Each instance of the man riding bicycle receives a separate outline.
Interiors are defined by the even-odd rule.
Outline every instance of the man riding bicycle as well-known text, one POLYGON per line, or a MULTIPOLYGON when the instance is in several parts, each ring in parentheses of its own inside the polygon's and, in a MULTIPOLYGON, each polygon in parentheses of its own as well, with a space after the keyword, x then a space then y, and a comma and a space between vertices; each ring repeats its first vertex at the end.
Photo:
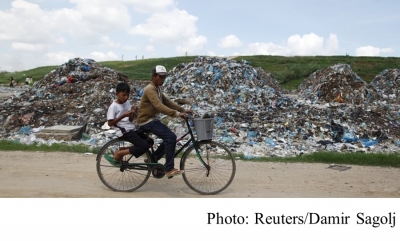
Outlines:
POLYGON ((160 113, 172 117, 178 117, 187 118, 187 113, 193 113, 193 111, 189 109, 185 109, 172 101, 164 94, 162 92, 161 88, 164 83, 167 74, 166 67, 159 65, 155 65, 152 70, 152 80, 144 89, 140 102, 137 121, 141 129, 147 132, 151 132, 163 140, 163 141, 155 152, 156 160, 160 159, 165 151, 166 162, 165 164, 166 172, 165 176, 170 177, 182 174, 185 171, 174 168, 174 156, 176 144, 176 134, 172 132, 169 128, 160 121, 156 116, 160 113))

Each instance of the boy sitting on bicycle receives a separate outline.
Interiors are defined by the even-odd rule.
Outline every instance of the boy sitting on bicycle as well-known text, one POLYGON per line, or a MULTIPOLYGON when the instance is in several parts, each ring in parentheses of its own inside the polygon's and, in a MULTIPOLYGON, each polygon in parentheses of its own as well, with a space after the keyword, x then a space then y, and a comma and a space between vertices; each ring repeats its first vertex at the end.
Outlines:
POLYGON ((120 164, 123 156, 130 154, 134 155, 136 158, 140 156, 146 152, 150 147, 147 141, 143 139, 137 134, 135 125, 132 122, 135 116, 137 108, 136 106, 132 106, 128 100, 130 93, 130 86, 126 83, 118 83, 116 87, 116 98, 113 102, 108 109, 107 118, 109 127, 115 126, 119 129, 117 132, 117 137, 122 137, 126 140, 134 145, 125 149, 115 150, 114 153, 113 160, 109 157, 105 157, 111 164, 116 165, 120 164))
POLYGON ((137 121, 141 129, 147 132, 151 132, 163 140, 163 141, 154 153, 159 159, 165 152, 166 160, 165 166, 166 172, 166 177, 170 177, 182 174, 184 171, 174 168, 174 159, 176 143, 176 135, 156 117, 160 113, 172 117, 178 117, 187 118, 187 113, 193 113, 193 110, 187 110, 170 100, 167 96, 162 93, 161 87, 165 80, 167 74, 166 67, 159 65, 153 67, 152 72, 152 80, 144 89, 141 99, 138 114, 137 121))

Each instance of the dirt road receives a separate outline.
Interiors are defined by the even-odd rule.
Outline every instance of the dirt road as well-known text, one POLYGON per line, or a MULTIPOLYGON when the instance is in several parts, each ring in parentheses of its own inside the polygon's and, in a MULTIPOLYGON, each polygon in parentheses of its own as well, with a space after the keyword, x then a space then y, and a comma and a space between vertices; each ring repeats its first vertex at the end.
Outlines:
POLYGON ((306 164, 262 163, 237 160, 237 172, 234 180, 228 188, 219 194, 212 196, 202 196, 188 188, 181 177, 176 177, 172 179, 158 179, 152 178, 141 188, 135 192, 125 193, 113 192, 103 185, 97 175, 95 167, 95 155, 90 155, 70 153, 56 153, 8 151, 0 153, 0 197, 66 197, 79 198, 83 197, 136 198, 158 198, 162 197, 175 198, 203 197, 234 198, 300 198, 307 197, 311 198, 384 197, 400 197, 400 168, 389 168, 354 166, 347 170, 341 171, 331 168, 326 164, 306 164))

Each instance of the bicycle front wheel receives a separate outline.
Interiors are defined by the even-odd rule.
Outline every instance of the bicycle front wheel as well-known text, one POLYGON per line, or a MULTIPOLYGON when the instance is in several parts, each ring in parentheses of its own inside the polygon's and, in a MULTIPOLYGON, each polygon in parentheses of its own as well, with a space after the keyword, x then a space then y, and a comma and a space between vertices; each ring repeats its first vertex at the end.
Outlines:
POLYGON ((236 167, 234 157, 228 148, 221 144, 213 141, 201 141, 197 143, 199 154, 205 163, 210 166, 209 172, 206 167, 202 164, 197 155, 196 149, 194 145, 190 146, 184 154, 181 161, 181 170, 184 170, 183 177, 186 184, 194 191, 198 193, 207 195, 219 193, 228 187, 231 183, 235 175, 236 167))
MULTIPOLYGON (((110 162, 107 158, 112 158, 115 150, 119 150, 121 149, 128 148, 134 144, 119 138, 110 141, 104 145, 100 151, 97 156, 96 162, 96 167, 98 175, 103 184, 109 188, 114 191, 130 192, 138 189, 144 185, 148 179, 152 171, 145 165, 142 166, 142 168, 121 168, 120 165, 116 165, 110 162)), ((125 155, 122 160, 128 162, 127 166, 133 163, 144 163, 144 158, 150 160, 148 151, 138 158, 132 155, 125 155)))

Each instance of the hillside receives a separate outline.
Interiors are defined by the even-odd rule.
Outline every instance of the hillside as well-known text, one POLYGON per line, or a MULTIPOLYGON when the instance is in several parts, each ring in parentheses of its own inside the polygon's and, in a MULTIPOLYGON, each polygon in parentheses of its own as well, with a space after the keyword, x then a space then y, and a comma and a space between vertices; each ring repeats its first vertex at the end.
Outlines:
MULTIPOLYGON (((254 67, 259 67, 272 74, 276 80, 281 83, 282 87, 290 90, 297 89, 301 82, 312 73, 318 70, 323 69, 338 63, 349 64, 354 71, 365 81, 368 83, 372 81, 374 77, 386 69, 400 68, 400 58, 388 57, 363 57, 341 56, 299 56, 291 57, 258 55, 260 56, 236 56, 235 59, 239 61, 243 59, 249 62, 254 67)), ((138 80, 149 80, 151 67, 157 64, 165 65, 168 70, 181 63, 189 63, 197 56, 188 56, 183 57, 160 58, 126 61, 116 61, 98 62, 103 66, 107 67, 127 75, 129 79, 138 80)), ((0 72, 0 84, 8 85, 11 76, 20 83, 24 83, 25 76, 32 76, 35 81, 41 80, 48 73, 59 66, 45 66, 37 68, 13 73, 5 72, 0 72)))

